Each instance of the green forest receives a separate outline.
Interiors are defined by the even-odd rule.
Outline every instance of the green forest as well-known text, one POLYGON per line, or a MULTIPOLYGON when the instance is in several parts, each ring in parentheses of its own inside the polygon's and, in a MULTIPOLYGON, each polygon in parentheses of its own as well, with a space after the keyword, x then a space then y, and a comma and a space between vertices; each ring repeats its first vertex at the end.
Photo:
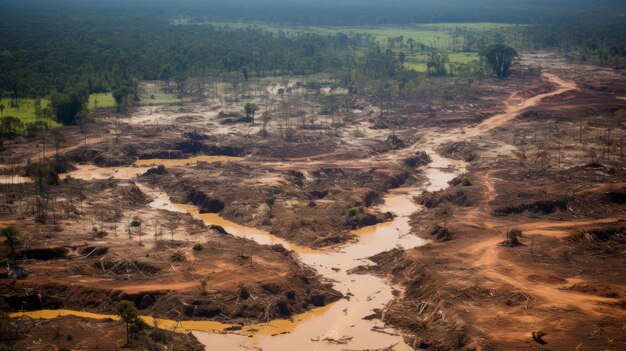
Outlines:
MULTIPOLYGON (((241 71, 252 77, 327 73, 339 79, 354 92, 383 85, 399 91, 414 84, 423 76, 485 77, 491 74, 477 55, 488 46, 506 44, 518 50, 556 50, 572 61, 619 66, 624 64, 626 56, 626 24, 622 21, 593 21, 593 17, 581 18, 574 5, 567 19, 554 15, 546 19, 554 23, 540 24, 531 22, 552 12, 539 7, 520 24, 474 24, 469 20, 485 18, 478 5, 462 19, 451 15, 444 19, 465 21, 436 25, 406 24, 406 19, 389 19, 395 26, 375 27, 309 27, 304 20, 293 24, 274 17, 275 25, 263 24, 263 17, 253 18, 254 22, 232 22, 236 18, 225 8, 212 15, 198 15, 208 3, 189 1, 171 10, 173 3, 156 1, 151 11, 138 12, 141 1, 129 2, 124 11, 114 2, 90 6, 72 1, 61 2, 51 9, 51 3, 32 1, 19 5, 9 1, 1 1, 0 8, 12 6, 0 23, 0 90, 2 114, 20 117, 24 123, 32 123, 32 116, 55 116, 60 123, 75 124, 78 111, 97 107, 97 101, 105 101, 100 107, 137 101, 137 86, 140 81, 159 80, 180 83, 192 77, 212 77, 219 79, 243 79, 241 71), (199 9, 195 16, 186 16, 190 9, 199 9), (232 20, 222 24, 215 19, 232 20)), ((608 2, 596 10, 603 13, 614 6, 608 2)), ((508 13, 505 6, 500 8, 501 14, 508 13)), ((237 16, 247 16, 243 9, 237 16)), ((333 9, 340 13, 348 9, 333 9)), ((410 6, 401 1, 399 6, 410 6)))

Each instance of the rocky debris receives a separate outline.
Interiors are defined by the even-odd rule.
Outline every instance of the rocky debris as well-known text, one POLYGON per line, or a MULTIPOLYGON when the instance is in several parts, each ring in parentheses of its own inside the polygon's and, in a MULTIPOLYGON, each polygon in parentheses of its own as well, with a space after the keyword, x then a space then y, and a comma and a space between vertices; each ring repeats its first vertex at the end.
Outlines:
POLYGON ((217 213, 223 210, 225 206, 224 202, 218 199, 214 199, 210 197, 205 193, 201 191, 191 191, 187 196, 187 201, 199 207, 200 213, 217 213))
POLYGON ((469 162, 476 158, 475 150, 476 152, 477 147, 474 143, 465 141, 461 141, 459 142, 451 142, 443 144, 438 148, 439 153, 440 153, 446 157, 458 160, 463 160, 469 162))
POLYGON ((207 135, 200 133, 196 131, 187 131, 189 132, 184 132, 183 135, 184 138, 196 141, 200 141, 207 140, 209 137, 207 135))
POLYGON ((242 113, 236 112, 228 112, 220 111, 218 115, 221 124, 225 124, 248 123, 252 123, 254 119, 250 116, 240 114, 242 113))
POLYGON ((212 225, 209 226, 210 229, 215 231, 219 233, 224 235, 228 235, 229 233, 221 226, 212 224, 212 225))
POLYGON ((353 229, 357 229, 362 227, 369 226, 384 222, 392 219, 394 215, 389 212, 383 214, 363 213, 357 213, 351 216, 349 216, 347 221, 349 226, 353 229))
POLYGON ((179 150, 148 150, 140 153, 138 157, 140 159, 179 159, 185 157, 184 153, 179 150))
POLYGON ((469 197, 467 192, 465 190, 461 190, 447 189, 449 190, 433 192, 426 191, 419 196, 415 198, 415 201, 420 204, 429 209, 436 208, 440 205, 444 203, 452 203, 458 206, 466 207, 472 205, 472 202, 469 197))
POLYGON ((318 190, 313 190, 309 192, 309 195, 311 199, 322 199, 329 195, 329 191, 327 190, 322 190, 324 191, 318 190))
POLYGON ((406 146, 405 142, 394 134, 392 134, 388 136, 386 140, 386 144, 393 150, 401 149, 406 147, 406 146))
POLYGON ((159 165, 159 166, 148 169, 145 173, 145 175, 163 175, 167 174, 167 171, 165 166, 163 165, 159 165))
POLYGON ((444 242, 452 240, 452 233, 445 227, 443 227, 436 225, 434 229, 430 231, 430 235, 435 237, 435 241, 440 242, 444 242))
POLYGON ((424 151, 418 151, 415 155, 403 160, 404 163, 408 166, 413 168, 422 166, 432 162, 432 160, 428 154, 424 151))
POLYGON ((376 119, 370 119, 369 122, 373 124, 372 125, 370 128, 371 129, 376 129, 374 130, 381 129, 388 129, 389 127, 389 126, 386 121, 378 118, 376 119))
POLYGON ((252 117, 244 116, 243 117, 235 118, 227 118, 220 121, 220 123, 225 124, 230 124, 247 123, 251 123, 253 122, 253 118, 252 117))
POLYGON ((535 202, 508 206, 494 209, 494 213, 500 215, 517 214, 522 213, 526 211, 534 213, 541 212, 545 214, 549 214, 558 211, 566 211, 569 200, 567 199, 556 199, 552 200, 540 200, 535 202))
POLYGON ((80 147, 73 150, 66 154, 70 160, 76 163, 83 164, 92 163, 101 167, 110 167, 130 165, 135 162, 135 156, 128 150, 123 150, 123 148, 110 150, 103 150, 92 148, 80 147))
POLYGON ((25 270, 16 264, 14 263, 8 263, 7 266, 7 277, 11 279, 20 279, 25 278, 29 275, 28 274, 25 270))

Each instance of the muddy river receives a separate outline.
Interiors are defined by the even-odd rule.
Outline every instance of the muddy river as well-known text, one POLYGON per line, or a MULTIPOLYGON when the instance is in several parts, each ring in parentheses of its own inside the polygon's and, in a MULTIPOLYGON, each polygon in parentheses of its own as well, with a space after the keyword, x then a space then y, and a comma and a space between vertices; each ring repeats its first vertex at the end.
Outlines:
MULTIPOLYGON (((149 206, 159 209, 187 213, 209 225, 219 225, 233 235, 255 241, 260 244, 280 244, 297 253, 301 262, 313 268, 325 278, 333 282, 335 288, 347 297, 325 307, 317 308, 288 320, 278 320, 246 326, 241 330, 224 334, 224 330, 233 325, 204 321, 177 321, 159 320, 159 327, 181 331, 192 330, 195 336, 207 347, 226 350, 251 349, 277 350, 282 349, 319 350, 366 349, 387 347, 395 344, 395 350, 410 349, 396 331, 387 328, 378 320, 363 320, 377 309, 382 309, 393 299, 393 291, 401 289, 392 286, 384 279, 370 275, 349 274, 350 270, 358 266, 372 264, 366 257, 398 247, 405 249, 423 245, 425 241, 410 233, 409 215, 420 209, 411 199, 425 190, 438 190, 446 186, 449 181, 462 171, 431 151, 433 162, 422 169, 427 181, 423 187, 395 189, 386 196, 378 209, 383 212, 392 212, 396 217, 391 221, 359 229, 354 232, 359 240, 323 250, 316 250, 296 245, 262 230, 246 227, 224 219, 213 213, 200 213, 195 206, 173 203, 164 192, 139 184, 140 188, 154 199, 149 206), (345 344, 334 343, 330 340, 342 340, 345 344)), ((70 174, 73 178, 86 179, 130 179, 143 172, 151 165, 165 163, 171 167, 182 166, 199 162, 228 161, 219 157, 203 159, 171 160, 145 160, 132 167, 118 167, 102 168, 95 166, 81 166, 70 174)), ((69 314, 92 318, 108 318, 113 316, 65 310, 27 312, 23 313, 35 318, 49 318, 69 314)), ((151 318, 145 317, 146 322, 152 323, 151 318)))
MULTIPOLYGON (((420 209, 411 199, 426 190, 434 191, 447 187, 448 182, 463 171, 464 163, 440 157, 434 150, 441 143, 451 139, 466 139, 503 124, 516 117, 520 111, 536 104, 543 98, 577 88, 571 83, 563 81, 552 75, 544 74, 545 78, 561 87, 550 93, 542 94, 526 100, 507 102, 506 112, 487 119, 477 126, 468 128, 462 134, 450 131, 445 135, 430 141, 425 151, 431 156, 433 162, 421 168, 427 181, 422 187, 393 189, 378 208, 382 212, 391 211, 396 217, 391 221, 360 229, 354 232, 359 240, 323 250, 315 250, 295 245, 261 230, 245 227, 224 219, 215 214, 200 214, 194 206, 172 203, 166 193, 140 185, 141 189, 155 199, 150 205, 155 208, 186 213, 211 225, 219 225, 233 235, 255 241, 261 244, 280 244, 296 252, 303 263, 315 269, 320 275, 333 282, 335 288, 347 297, 334 303, 296 316, 289 320, 274 320, 269 322, 245 326, 242 330, 226 333, 222 332, 231 325, 204 321, 160 321, 161 327, 179 331, 192 330, 194 334, 208 349, 225 350, 359 350, 384 348, 394 345, 393 350, 411 350, 397 331, 385 327, 381 320, 363 320, 376 309, 383 309, 392 300, 394 291, 401 294, 401 288, 390 285, 387 280, 370 275, 349 274, 350 270, 358 266, 372 264, 367 257, 398 247, 406 249, 423 245, 425 241, 410 233, 409 216, 420 209)), ((133 167, 112 168, 102 169, 85 166, 71 173, 72 177, 84 179, 113 178, 129 179, 144 171, 148 166, 164 163, 168 166, 183 166, 194 162, 228 161, 224 159, 207 158, 200 160, 156 160, 139 162, 133 167)), ((90 318, 104 318, 112 316, 62 310, 27 312, 23 313, 32 317, 51 318, 65 314, 81 315, 90 318)), ((144 317, 149 324, 150 318, 144 317)))

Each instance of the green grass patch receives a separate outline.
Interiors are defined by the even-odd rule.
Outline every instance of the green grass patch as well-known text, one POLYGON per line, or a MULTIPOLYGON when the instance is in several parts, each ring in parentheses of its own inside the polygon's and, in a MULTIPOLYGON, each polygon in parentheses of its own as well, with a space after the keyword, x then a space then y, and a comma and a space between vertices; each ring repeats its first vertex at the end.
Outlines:
POLYGON ((463 29, 478 30, 492 30, 511 27, 519 26, 519 24, 502 23, 488 22, 480 22, 476 23, 444 23, 422 24, 417 26, 424 28, 429 28, 447 30, 463 29))
MULTIPOLYGON (((420 53, 412 54, 405 51, 406 59, 404 63, 404 67, 417 71, 422 73, 427 71, 427 63, 429 59, 429 55, 424 53, 420 53)), ((449 64, 469 64, 474 61, 478 61, 479 57, 478 53, 474 52, 450 52, 440 51, 439 55, 447 55, 449 64)))
MULTIPOLYGON (((35 105, 36 99, 18 99, 18 103, 17 106, 12 106, 11 99, 5 98, 0 99, 0 104, 4 105, 4 109, 2 113, 2 117, 8 116, 12 116, 18 118, 25 124, 30 123, 34 123, 37 119, 35 111, 35 105)), ((46 99, 40 99, 41 105, 42 110, 50 105, 50 101, 46 99)), ((50 127, 56 127, 61 125, 55 121, 50 122, 50 127)))
MULTIPOLYGON (((174 104, 179 102, 179 100, 174 93, 170 93, 162 91, 162 86, 158 84, 148 82, 143 84, 142 85, 139 91, 139 104, 143 106, 163 105, 168 104, 174 104)), ((191 101, 187 97, 184 101, 191 101)))
POLYGON ((457 30, 490 31, 518 26, 517 24, 482 22, 478 23, 443 23, 421 24, 402 26, 379 26, 357 27, 339 27, 313 26, 309 27, 287 26, 263 23, 208 22, 197 23, 191 22, 187 19, 172 20, 172 24, 177 25, 212 25, 233 28, 242 28, 253 27, 262 30, 277 33, 281 31, 287 34, 309 33, 330 34, 342 33, 349 34, 365 33, 371 35, 384 46, 389 38, 396 38, 400 36, 404 36, 404 42, 411 38, 416 42, 438 49, 443 50, 449 49, 453 42, 453 32, 457 30))
POLYGON ((94 110, 97 108, 106 108, 115 106, 115 100, 110 92, 108 93, 94 93, 89 96, 88 106, 88 110, 94 110))
POLYGON ((404 65, 406 68, 414 70, 421 73, 427 72, 427 67, 426 63, 410 62, 405 62, 404 65))
POLYGON ((449 62, 452 63, 468 64, 474 61, 478 61, 479 57, 478 53, 474 52, 457 52, 453 53, 443 53, 447 55, 448 55, 449 62))

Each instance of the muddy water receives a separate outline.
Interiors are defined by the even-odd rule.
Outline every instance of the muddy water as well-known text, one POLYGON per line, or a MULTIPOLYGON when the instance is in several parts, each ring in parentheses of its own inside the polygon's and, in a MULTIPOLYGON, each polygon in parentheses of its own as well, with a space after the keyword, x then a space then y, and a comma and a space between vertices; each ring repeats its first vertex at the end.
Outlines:
MULTIPOLYGON (((358 238, 355 242, 335 247, 329 250, 314 250, 296 245, 258 229, 248 228, 224 219, 215 214, 200 214, 195 206, 172 203, 165 193, 143 187, 141 189, 156 198, 150 206, 160 209, 187 213, 209 225, 220 225, 233 235, 255 241, 261 244, 280 244, 296 252, 302 262, 313 268, 321 275, 334 283, 334 288, 348 297, 332 304, 297 316, 292 320, 279 320, 245 327, 241 332, 226 334, 204 332, 194 328, 196 337, 203 343, 212 348, 230 350, 258 348, 269 350, 286 349, 313 350, 376 349, 396 344, 395 350, 410 349, 395 331, 388 329, 378 320, 362 320, 366 316, 372 314, 374 309, 382 309, 393 299, 393 288, 386 280, 370 275, 348 274, 349 270, 358 266, 371 264, 367 257, 398 247, 411 248, 424 244, 423 240, 410 233, 409 215, 420 208, 411 199, 425 190, 438 190, 447 186, 447 182, 456 176, 460 170, 454 167, 445 159, 433 153, 433 163, 423 169, 429 183, 421 188, 405 188, 397 189, 386 196, 379 210, 393 212, 396 216, 392 221, 360 229, 354 232, 358 238), (328 340, 345 340, 345 344, 332 343, 328 340)), ((214 330, 223 330, 223 326, 214 330)))
MULTIPOLYGON (((425 190, 434 191, 446 187, 448 181, 461 172, 462 164, 455 163, 436 154, 433 150, 437 145, 456 137, 464 140, 506 123, 517 116, 519 112, 538 103, 542 99, 575 89, 575 84, 561 80, 552 75, 544 74, 546 78, 560 86, 557 90, 527 99, 515 105, 509 104, 506 112, 488 119, 474 127, 466 128, 463 134, 450 134, 434 138, 430 143, 432 149, 426 150, 433 159, 431 164, 422 169, 429 183, 421 188, 406 188, 396 189, 386 196, 379 210, 393 212, 396 216, 393 221, 355 231, 358 240, 328 250, 318 251, 297 246, 263 231, 245 227, 223 219, 216 214, 200 214, 195 207, 172 203, 167 195, 159 191, 142 187, 155 197, 151 207, 173 211, 186 212, 208 224, 220 225, 234 235, 266 244, 278 243, 298 253, 302 262, 316 269, 319 274, 334 282, 334 287, 348 298, 297 316, 290 320, 278 320, 244 327, 240 332, 225 334, 219 333, 231 325, 214 322, 192 321, 185 322, 163 321, 158 325, 175 330, 185 329, 194 330, 194 335, 210 349, 225 350, 247 350, 251 349, 278 350, 292 349, 305 350, 344 350, 375 349, 395 345, 394 350, 410 350, 396 331, 388 329, 383 333, 372 330, 377 328, 384 329, 382 322, 375 320, 368 321, 361 319, 377 308, 384 308, 393 297, 393 288, 385 280, 369 275, 348 274, 349 270, 360 265, 372 264, 366 257, 397 247, 408 248, 423 245, 422 240, 410 234, 409 215, 420 208, 412 202, 412 197, 425 190), (345 344, 332 343, 327 340, 344 340, 345 344)), ((81 312, 69 311, 35 311, 26 314, 47 318, 53 318, 60 314, 75 314, 81 312)), ((113 170, 113 174, 132 177, 138 168, 132 166, 133 170, 121 168, 113 170)), ((82 172, 91 172, 93 178, 103 176, 98 170, 90 169, 82 172)), ((84 315, 90 318, 107 318, 100 316, 84 315)))
MULTIPOLYGON (((380 211, 394 213, 396 217, 391 221, 353 231, 358 239, 353 242, 324 250, 316 250, 296 245, 262 230, 246 227, 224 219, 216 214, 201 214, 195 206, 176 204, 163 192, 138 184, 143 191, 155 199, 149 204, 153 208, 185 213, 203 221, 208 225, 219 225, 233 235, 255 241, 263 245, 280 244, 296 252, 303 263, 315 269, 319 274, 333 283, 335 288, 347 297, 325 307, 317 308, 288 320, 275 320, 265 323, 249 325, 237 332, 225 334, 224 330, 232 325, 209 321, 185 321, 157 320, 160 328, 180 331, 193 330, 196 337, 210 349, 237 350, 259 349, 272 350, 284 349, 315 350, 376 349, 395 345, 394 350, 411 350, 397 332, 384 326, 379 320, 363 320, 376 309, 383 309, 393 298, 393 288, 386 280, 370 275, 348 274, 356 266, 373 264, 367 257, 398 247, 406 249, 423 245, 424 241, 410 233, 409 215, 420 209, 411 199, 425 190, 438 190, 447 186, 448 182, 462 170, 430 150, 433 162, 422 170, 428 181, 423 187, 394 189, 384 199, 384 203, 379 206, 380 211), (335 343, 331 340, 343 340, 343 344, 335 343)), ((70 174, 73 178, 86 179, 131 179, 148 169, 148 165, 164 164, 171 166, 180 166, 202 161, 228 161, 224 158, 197 158, 185 160, 156 160, 144 161, 143 166, 102 168, 94 166, 81 166, 70 174)), ((23 314, 36 318, 54 318, 61 315, 74 315, 90 318, 115 318, 115 316, 65 310, 45 310, 11 314, 15 317, 23 314)), ((154 321, 151 317, 141 317, 152 326, 154 321)))
POLYGON ((192 165, 203 162, 207 163, 220 162, 228 162, 237 157, 223 156, 211 156, 204 155, 182 159, 145 159, 137 160, 132 166, 122 167, 100 167, 93 165, 78 165, 77 169, 68 173, 72 178, 84 180, 105 179, 113 178, 116 179, 132 179, 139 175, 144 173, 149 169, 155 166, 162 165, 169 167, 180 167, 192 165))

